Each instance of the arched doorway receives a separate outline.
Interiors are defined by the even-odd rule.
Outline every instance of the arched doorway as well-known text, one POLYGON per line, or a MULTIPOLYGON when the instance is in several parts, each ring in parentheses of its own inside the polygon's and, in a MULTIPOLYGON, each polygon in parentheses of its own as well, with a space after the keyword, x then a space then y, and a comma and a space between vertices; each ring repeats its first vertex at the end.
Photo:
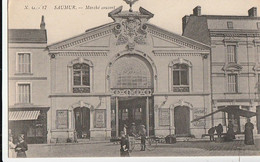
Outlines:
POLYGON ((189 107, 185 106, 178 106, 174 108, 174 118, 175 134, 178 136, 189 136, 190 134, 190 111, 189 107))
POLYGON ((81 139, 84 138, 90 138, 90 109, 85 107, 78 107, 74 109, 75 125, 75 129, 77 133, 77 138, 81 139))
POLYGON ((122 131, 124 124, 128 126, 129 130, 134 122, 137 128, 141 125, 145 125, 147 130, 149 130, 148 135, 153 133, 154 122, 153 111, 153 99, 152 95, 153 89, 153 71, 151 66, 149 62, 143 57, 136 54, 125 54, 119 58, 111 65, 110 74, 110 83, 109 87, 113 95, 111 99, 111 114, 112 136, 118 136, 120 131, 122 131))

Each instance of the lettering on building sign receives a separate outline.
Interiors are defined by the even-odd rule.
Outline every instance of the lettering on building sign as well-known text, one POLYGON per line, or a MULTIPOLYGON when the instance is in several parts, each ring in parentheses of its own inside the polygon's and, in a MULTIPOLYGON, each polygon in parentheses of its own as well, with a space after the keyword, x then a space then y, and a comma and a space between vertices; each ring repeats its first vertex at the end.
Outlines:
POLYGON ((162 126, 169 126, 170 124, 170 110, 168 109, 160 109, 159 118, 159 125, 162 126))
POLYGON ((57 121, 56 125, 57 123, 57 129, 67 129, 68 127, 68 110, 57 110, 56 113, 56 117, 57 121))
MULTIPOLYGON (((193 119, 195 119, 201 117, 205 115, 205 110, 203 109, 194 109, 193 112, 193 119)), ((206 120, 203 119, 193 122, 193 125, 197 127, 201 127, 206 125, 205 121, 206 120)))
POLYGON ((95 128, 105 128, 106 126, 105 122, 106 124, 106 117, 105 113, 106 115, 106 110, 95 110, 95 128))

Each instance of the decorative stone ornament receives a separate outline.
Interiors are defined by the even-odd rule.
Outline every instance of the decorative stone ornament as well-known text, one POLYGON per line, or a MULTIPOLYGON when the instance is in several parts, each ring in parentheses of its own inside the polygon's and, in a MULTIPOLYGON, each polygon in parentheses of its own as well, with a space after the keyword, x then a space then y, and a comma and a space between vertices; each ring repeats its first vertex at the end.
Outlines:
MULTIPOLYGON (((113 31, 114 34, 117 39, 116 45, 122 45, 126 44, 126 46, 125 46, 127 50, 132 51, 135 49, 136 45, 137 44, 141 45, 145 45, 147 42, 146 38, 147 34, 147 27, 146 23, 152 16, 153 18, 153 14, 146 10, 141 7, 140 6, 139 12, 133 12, 131 8, 129 12, 127 11, 122 11, 122 6, 107 14, 117 23, 114 28, 113 31)), ((136 1, 124 0, 131 6, 136 1)))
POLYGON ((126 3, 130 5, 130 7, 129 12, 133 12, 132 7, 133 4, 139 0, 124 0, 126 3))

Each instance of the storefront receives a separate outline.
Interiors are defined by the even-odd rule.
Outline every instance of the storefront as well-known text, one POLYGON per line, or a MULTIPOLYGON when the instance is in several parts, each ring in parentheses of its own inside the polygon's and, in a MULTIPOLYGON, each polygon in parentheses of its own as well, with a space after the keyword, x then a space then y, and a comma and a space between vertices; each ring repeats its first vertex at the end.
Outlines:
POLYGON ((19 108, 15 109, 15 108, 10 109, 9 114, 9 129, 11 129, 11 135, 12 135, 15 142, 17 142, 19 134, 23 134, 25 135, 25 139, 28 144, 32 144, 37 143, 37 144, 42 143, 47 143, 47 112, 49 108, 44 108, 40 107, 42 108, 19 108))

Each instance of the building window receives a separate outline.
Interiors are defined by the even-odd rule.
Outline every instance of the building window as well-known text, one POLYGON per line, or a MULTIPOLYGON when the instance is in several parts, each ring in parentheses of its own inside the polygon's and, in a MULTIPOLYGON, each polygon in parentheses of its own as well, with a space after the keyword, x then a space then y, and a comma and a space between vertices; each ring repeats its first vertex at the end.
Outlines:
POLYGON ((89 93, 90 91, 90 68, 88 64, 82 63, 78 63, 73 65, 73 93, 89 93))
POLYGON ((238 91, 237 78, 237 74, 228 74, 228 92, 233 93, 237 93, 238 91))
POLYGON ((18 72, 21 73, 31 73, 31 58, 30 53, 18 53, 18 72))
POLYGON ((228 29, 233 29, 233 22, 229 22, 231 21, 227 22, 227 25, 228 29))
POLYGON ((31 97, 30 84, 18 84, 18 95, 17 93, 18 97, 18 103, 29 103, 31 102, 31 98, 29 97, 31 97))
POLYGON ((228 45, 227 48, 227 54, 228 60, 227 58, 228 62, 229 63, 236 63, 237 62, 236 57, 236 46, 234 45, 228 45))
POLYGON ((173 72, 172 70, 173 76, 173 91, 176 92, 189 92, 189 70, 187 65, 185 64, 175 64, 175 66, 174 64, 172 68, 173 72))

